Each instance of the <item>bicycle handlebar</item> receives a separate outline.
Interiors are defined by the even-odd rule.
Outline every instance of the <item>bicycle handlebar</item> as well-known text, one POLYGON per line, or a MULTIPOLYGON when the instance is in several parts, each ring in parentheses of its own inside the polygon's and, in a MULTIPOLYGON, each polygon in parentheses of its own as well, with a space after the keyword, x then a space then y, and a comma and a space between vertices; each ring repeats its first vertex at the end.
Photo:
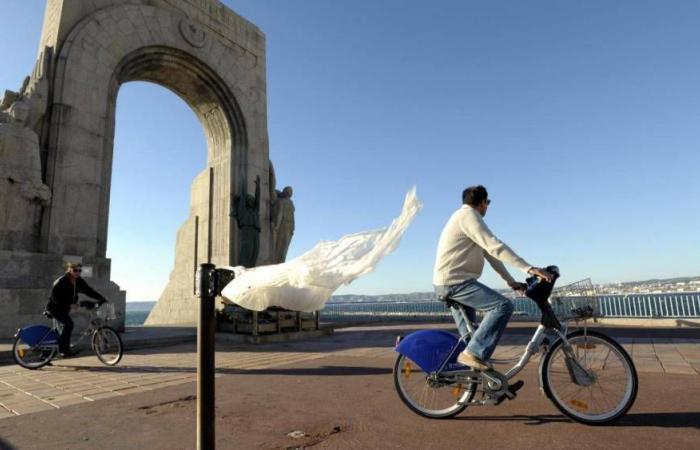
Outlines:
POLYGON ((559 270, 557 266, 551 265, 544 269, 554 275, 553 281, 549 282, 536 276, 529 277, 526 281, 527 287, 526 292, 526 296, 535 302, 541 310, 542 314, 541 323, 549 328, 559 329, 561 326, 551 306, 548 301, 550 295, 556 282, 560 275, 559 270))
POLYGON ((526 292, 526 296, 539 304, 542 303, 546 303, 551 293, 555 283, 560 275, 558 266, 550 265, 545 268, 545 270, 553 275, 553 281, 549 282, 536 276, 532 276, 526 279, 526 283, 527 287, 526 292))

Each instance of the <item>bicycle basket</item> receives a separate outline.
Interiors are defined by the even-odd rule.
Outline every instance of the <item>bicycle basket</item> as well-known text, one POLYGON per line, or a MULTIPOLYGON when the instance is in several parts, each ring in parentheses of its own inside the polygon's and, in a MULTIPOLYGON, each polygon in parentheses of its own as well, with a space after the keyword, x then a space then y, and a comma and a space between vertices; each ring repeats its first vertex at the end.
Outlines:
POLYGON ((115 311, 114 304, 110 303, 104 303, 98 308, 96 313, 97 317, 105 321, 116 319, 116 315, 115 311))
POLYGON ((549 301, 557 317, 561 320, 570 320, 585 319, 597 317, 601 317, 596 291, 594 286, 589 278, 583 280, 556 288, 552 292, 549 301))

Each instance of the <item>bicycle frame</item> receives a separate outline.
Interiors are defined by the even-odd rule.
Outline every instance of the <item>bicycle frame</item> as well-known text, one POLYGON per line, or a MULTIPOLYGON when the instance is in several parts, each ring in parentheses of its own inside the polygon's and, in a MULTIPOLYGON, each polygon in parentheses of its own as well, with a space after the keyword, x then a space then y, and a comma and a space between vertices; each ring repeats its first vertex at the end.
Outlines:
MULTIPOLYGON (((98 317, 94 309, 85 309, 89 316, 89 321, 88 325, 84 330, 80 332, 78 339, 71 342, 71 345, 76 345, 81 342, 87 336, 91 336, 99 327, 103 325, 103 320, 98 317)), ((59 331, 62 331, 63 326, 57 319, 53 318, 53 330, 60 335, 59 331)))
MULTIPOLYGON (((52 326, 48 327, 41 325, 35 325, 17 330, 16 337, 22 334, 28 336, 30 342, 34 342, 31 347, 34 349, 53 350, 52 349, 58 350, 58 339, 61 333, 63 326, 57 319, 52 318, 52 326)), ((77 340, 75 340, 70 344, 75 345, 81 342, 85 337, 93 334, 103 323, 102 319, 97 316, 94 310, 86 310, 89 315, 89 324, 80 334, 77 340)))
MULTIPOLYGON (((527 344, 522 355, 518 357, 506 359, 491 359, 491 362, 498 364, 507 364, 513 362, 517 363, 503 374, 505 378, 509 380, 520 372, 529 362, 533 355, 539 352, 542 345, 546 337, 545 334, 547 330, 554 331, 564 342, 568 342, 566 335, 568 326, 564 325, 563 330, 549 328, 540 323, 530 340, 527 344)), ((460 312, 464 318, 468 333, 460 337, 452 350, 437 372, 438 375, 443 372, 449 361, 454 355, 460 347, 460 343, 466 344, 467 340, 474 334, 476 330, 473 324, 468 320, 466 312, 463 306, 459 305, 460 312)))
MULTIPOLYGON (((534 355, 540 352, 543 345, 547 346, 546 337, 547 332, 553 332, 563 341, 564 351, 568 359, 572 359, 570 370, 571 377, 581 385, 590 385, 591 378, 587 371, 577 363, 575 358, 568 358, 574 354, 567 340, 568 323, 562 324, 553 316, 553 312, 547 306, 541 307, 543 314, 542 320, 520 356, 508 359, 491 359, 492 363, 501 364, 516 363, 504 373, 493 371, 477 371, 461 368, 453 369, 451 362, 455 361, 457 355, 464 347, 469 338, 475 333, 476 329, 468 318, 464 306, 458 303, 452 303, 458 307, 467 327, 467 333, 457 338, 450 333, 435 330, 431 332, 439 333, 443 341, 440 345, 445 349, 446 345, 445 338, 454 340, 449 351, 435 371, 429 366, 423 367, 433 381, 482 383, 487 382, 491 386, 495 386, 496 390, 503 392, 509 380, 522 371, 534 355)), ((420 345, 432 346, 435 342, 430 339, 437 336, 432 334, 426 342, 417 342, 421 339, 414 334, 403 339, 397 345, 396 350, 418 362, 420 353, 424 350, 420 345)), ((544 357, 540 362, 538 379, 541 390, 543 386, 542 375, 544 357)))

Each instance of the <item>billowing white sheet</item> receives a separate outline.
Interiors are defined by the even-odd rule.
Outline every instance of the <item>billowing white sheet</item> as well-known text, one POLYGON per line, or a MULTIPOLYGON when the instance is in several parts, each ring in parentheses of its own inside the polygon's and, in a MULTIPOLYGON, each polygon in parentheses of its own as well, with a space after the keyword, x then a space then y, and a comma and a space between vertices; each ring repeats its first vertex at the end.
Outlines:
POLYGON ((247 309, 261 311, 271 306, 277 306, 291 310, 309 312, 321 309, 336 289, 373 270, 379 261, 394 250, 398 245, 402 236, 422 206, 413 187, 406 195, 402 212, 391 224, 388 228, 343 236, 338 241, 322 241, 306 253, 299 257, 281 264, 256 267, 248 269, 241 267, 233 267, 236 277, 222 290, 222 297, 247 309))

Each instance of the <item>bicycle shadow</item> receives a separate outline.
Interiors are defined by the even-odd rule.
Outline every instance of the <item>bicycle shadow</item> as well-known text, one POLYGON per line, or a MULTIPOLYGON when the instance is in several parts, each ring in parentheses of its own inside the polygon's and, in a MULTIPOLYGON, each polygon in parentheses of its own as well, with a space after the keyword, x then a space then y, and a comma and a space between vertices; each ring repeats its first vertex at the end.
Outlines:
POLYGON ((8 443, 7 441, 1 438, 0 439, 0 449, 5 450, 15 450, 16 448, 8 443))
MULTIPOLYGON (((629 413, 617 421, 605 426, 612 427, 647 427, 670 428, 692 428, 700 430, 700 412, 665 412, 661 413, 629 413)), ((524 422, 525 425, 544 425, 552 423, 568 423, 577 424, 571 419, 562 415, 515 415, 511 416, 467 416, 455 418, 455 420, 474 421, 483 421, 524 422)))
MULTIPOLYGON (((297 368, 292 367, 248 369, 230 368, 223 367, 214 369, 216 374, 237 375, 276 375, 299 376, 351 376, 374 375, 385 375, 393 373, 392 369, 380 367, 350 366, 323 366, 319 367, 297 368)), ((72 366, 64 365, 58 366, 54 365, 50 370, 59 371, 93 372, 121 374, 119 373, 178 373, 189 374, 196 373, 196 368, 188 367, 146 366, 117 366, 113 367, 103 366, 72 366)))

